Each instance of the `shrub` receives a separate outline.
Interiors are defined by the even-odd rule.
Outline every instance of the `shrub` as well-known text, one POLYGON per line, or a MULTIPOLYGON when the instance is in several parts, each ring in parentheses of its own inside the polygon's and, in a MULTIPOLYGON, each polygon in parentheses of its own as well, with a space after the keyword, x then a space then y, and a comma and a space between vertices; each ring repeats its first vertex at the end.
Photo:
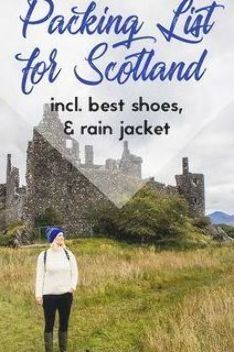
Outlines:
POLYGON ((207 226, 211 224, 211 221, 209 217, 207 216, 201 216, 203 217, 196 218, 192 220, 193 227, 194 226, 200 228, 198 229, 203 229, 207 226))
POLYGON ((45 211, 36 218, 35 222, 35 226, 38 227, 44 227, 49 225, 50 226, 59 224, 62 222, 61 219, 60 215, 55 211, 55 209, 48 207, 50 208, 45 209, 45 211))
POLYGON ((35 219, 35 227, 32 234, 33 240, 36 240, 44 238, 44 232, 46 227, 49 226, 61 226, 62 222, 62 216, 53 208, 49 207, 35 219))
POLYGON ((0 234, 0 246, 11 246, 13 241, 13 236, 8 234, 0 234))
POLYGON ((161 195, 155 190, 146 187, 140 191, 124 206, 120 209, 103 209, 97 214, 95 230, 113 236, 119 239, 123 239, 128 241, 141 242, 155 242, 163 238, 177 238, 183 235, 186 226, 188 210, 187 209, 187 203, 177 195, 161 195))
POLYGON ((227 234, 231 237, 234 238, 234 226, 226 225, 227 224, 222 224, 220 225, 219 225, 226 233, 227 234))

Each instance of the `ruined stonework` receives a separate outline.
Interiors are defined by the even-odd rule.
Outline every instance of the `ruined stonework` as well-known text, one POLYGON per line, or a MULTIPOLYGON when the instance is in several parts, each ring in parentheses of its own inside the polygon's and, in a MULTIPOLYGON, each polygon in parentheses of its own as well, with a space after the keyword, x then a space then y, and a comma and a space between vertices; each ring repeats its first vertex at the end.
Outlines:
POLYGON ((4 185, 0 185, 0 231, 3 231, 6 227, 5 211, 6 203, 6 184, 2 184, 4 185))
POLYGON ((25 187, 20 187, 20 182, 19 169, 11 165, 11 156, 12 155, 8 154, 7 159, 7 172, 6 195, 6 222, 7 224, 12 223, 15 221, 19 221, 22 217, 23 195, 24 197, 25 191, 25 187))
POLYGON ((98 189, 77 169, 62 155, 54 148, 34 129, 33 136, 33 141, 29 144, 27 154, 27 175, 26 173, 27 187, 24 209, 24 220, 32 227, 37 226, 37 219, 45 213, 46 209, 53 209, 59 219, 59 225, 63 225, 68 232, 76 232, 82 234, 92 234, 91 220, 87 220, 90 213, 101 204, 106 203, 110 203, 98 189))
POLYGON ((24 186, 20 188, 19 181, 19 169, 11 165, 11 156, 9 153, 7 156, 7 165, 6 180, 6 184, 0 186, 0 229, 2 230, 6 228, 6 226, 13 223, 21 220, 22 216, 24 200, 26 189, 24 186))
POLYGON ((178 190, 181 195, 187 200, 189 207, 189 212, 191 217, 195 217, 204 216, 205 212, 205 194, 204 175, 200 174, 190 173, 189 170, 189 162, 188 158, 183 158, 183 175, 175 175, 178 190))
MULTIPOLYGON (((37 227, 39 219, 43 217, 48 209, 52 210, 59 219, 57 225, 61 225, 70 233, 76 233, 80 235, 92 235, 92 214, 102 206, 115 207, 111 200, 117 198, 119 194, 126 193, 130 194, 136 185, 140 186, 144 184, 142 177, 142 159, 129 151, 128 142, 124 141, 123 152, 120 160, 107 159, 104 165, 95 164, 94 148, 90 145, 85 146, 85 157, 83 163, 80 157, 80 147, 78 142, 63 132, 63 125, 58 116, 58 112, 51 112, 48 105, 45 105, 43 118, 39 125, 33 129, 33 136, 27 147, 26 187, 19 187, 19 170, 11 165, 11 155, 7 156, 6 184, 0 185, 0 212, 1 228, 5 227, 15 221, 22 219, 30 228, 37 227)), ((189 173, 188 158, 183 158, 183 174, 176 176, 177 187, 169 186, 156 182, 152 177, 148 182, 152 183, 161 194, 173 194, 178 193, 184 196, 189 205, 189 210, 192 217, 204 216, 205 212, 204 181, 204 175, 189 173)))
POLYGON ((119 165, 120 170, 124 173, 128 175, 132 175, 138 178, 140 178, 142 177, 141 170, 141 165, 143 161, 140 157, 136 156, 135 155, 130 153, 130 151, 128 147, 128 142, 126 141, 124 141, 124 148, 121 159, 119 165))

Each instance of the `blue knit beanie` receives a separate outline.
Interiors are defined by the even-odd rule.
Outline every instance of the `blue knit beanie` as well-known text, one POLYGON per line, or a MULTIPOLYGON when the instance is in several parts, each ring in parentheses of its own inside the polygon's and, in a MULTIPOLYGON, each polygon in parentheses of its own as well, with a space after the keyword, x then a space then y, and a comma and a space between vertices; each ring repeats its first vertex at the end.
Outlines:
POLYGON ((64 235, 64 230, 62 228, 56 227, 48 227, 45 229, 45 233, 47 238, 50 243, 52 243, 58 234, 62 232, 64 235))

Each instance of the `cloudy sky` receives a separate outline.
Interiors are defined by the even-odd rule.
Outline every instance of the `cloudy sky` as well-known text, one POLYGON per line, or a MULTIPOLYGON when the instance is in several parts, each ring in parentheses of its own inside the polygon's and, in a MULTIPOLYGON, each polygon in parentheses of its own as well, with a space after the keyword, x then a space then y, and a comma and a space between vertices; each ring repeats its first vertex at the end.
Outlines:
MULTIPOLYGON (((24 183, 25 165, 25 157, 27 142, 31 137, 32 127, 38 124, 42 117, 43 104, 50 101, 50 97, 55 97, 57 101, 71 101, 77 95, 82 103, 83 111, 78 113, 64 113, 60 114, 62 120, 70 119, 74 120, 75 137, 79 140, 82 152, 85 144, 93 144, 95 151, 95 161, 102 164, 106 158, 119 158, 122 150, 122 142, 118 141, 118 132, 111 136, 81 136, 78 131, 81 124, 95 124, 100 120, 112 126, 115 131, 119 131, 119 124, 123 119, 126 124, 139 125, 146 119, 153 125, 169 123, 171 127, 169 136, 128 136, 131 151, 144 159, 143 172, 145 177, 152 176, 164 183, 175 184, 174 175, 181 173, 181 160, 183 156, 189 156, 191 172, 205 173, 207 213, 219 210, 234 214, 234 164, 233 160, 234 148, 234 124, 233 120, 234 102, 234 42, 232 38, 234 24, 233 20, 234 4, 231 0, 218 1, 226 6, 225 10, 218 9, 213 16, 215 23, 210 33, 206 35, 201 43, 195 45, 182 43, 175 40, 168 43, 157 28, 158 22, 168 28, 173 17, 173 10, 177 8, 180 2, 176 0, 147 0, 139 2, 128 0, 120 4, 113 0, 100 0, 94 12, 99 16, 103 15, 104 7, 109 6, 108 14, 121 15, 125 18, 130 15, 137 15, 140 21, 145 21, 140 34, 154 36, 157 40, 156 44, 150 41, 135 41, 129 50, 122 48, 111 49, 111 45, 127 37, 122 34, 116 35, 112 32, 108 35, 81 35, 57 34, 49 35, 47 31, 50 20, 57 15, 63 15, 66 23, 71 16, 71 7, 78 6, 80 11, 85 11, 91 1, 77 0, 68 0, 64 2, 54 0, 54 11, 49 20, 39 25, 29 25, 26 39, 22 37, 22 23, 18 16, 25 18, 29 6, 26 0, 14 0, 4 3, 0 16, 1 35, 0 102, 0 157, 1 163, 0 182, 5 182, 5 162, 7 153, 13 153, 13 163, 20 168, 22 180, 24 183), (164 61, 168 64, 183 61, 187 63, 197 61, 203 51, 208 49, 208 55, 204 66, 208 69, 200 82, 192 80, 188 82, 130 81, 121 87, 115 82, 106 82, 94 87, 85 85, 76 80, 73 69, 76 65, 84 77, 91 77, 93 73, 85 60, 92 48, 100 42, 108 42, 110 51, 96 64, 103 71, 109 62, 116 61, 120 66, 125 56, 138 52, 144 47, 156 50, 153 62, 164 61), (41 59, 47 60, 50 53, 55 47, 58 51, 58 61, 62 71, 54 84, 49 84, 46 77, 34 89, 30 95, 24 95, 21 90, 22 70, 24 63, 16 60, 14 55, 21 53, 24 58, 28 57, 36 46, 41 49, 41 59), (137 100, 140 95, 148 102, 177 102, 183 109, 183 114, 154 112, 132 113, 129 105, 137 100), (87 113, 87 99, 88 95, 98 102, 117 102, 122 98, 126 103, 125 112, 87 113)), ((48 1, 38 0, 32 19, 34 21, 44 17, 48 11, 48 1)), ((177 33, 181 34, 186 17, 184 14, 178 21, 177 33)), ((199 9, 201 1, 195 0, 192 5, 199 9)), ((209 0, 203 0, 204 7, 213 3, 209 0)), ((81 15, 77 23, 82 19, 81 15)))

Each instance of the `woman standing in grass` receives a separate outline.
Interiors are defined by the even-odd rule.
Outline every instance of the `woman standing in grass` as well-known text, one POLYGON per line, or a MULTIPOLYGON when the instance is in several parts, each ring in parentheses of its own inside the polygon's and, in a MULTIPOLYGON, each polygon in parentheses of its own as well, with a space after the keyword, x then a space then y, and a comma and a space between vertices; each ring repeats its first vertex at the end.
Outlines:
POLYGON ((43 306, 45 322, 44 335, 45 352, 53 352, 53 331, 56 311, 58 308, 59 318, 59 326, 58 337, 60 352, 67 352, 67 335, 70 312, 73 300, 73 292, 75 291, 78 281, 78 271, 76 259, 73 253, 66 248, 64 241, 64 232, 61 228, 53 227, 47 227, 45 232, 50 245, 49 249, 40 253, 37 260, 35 294, 37 303, 43 306))

